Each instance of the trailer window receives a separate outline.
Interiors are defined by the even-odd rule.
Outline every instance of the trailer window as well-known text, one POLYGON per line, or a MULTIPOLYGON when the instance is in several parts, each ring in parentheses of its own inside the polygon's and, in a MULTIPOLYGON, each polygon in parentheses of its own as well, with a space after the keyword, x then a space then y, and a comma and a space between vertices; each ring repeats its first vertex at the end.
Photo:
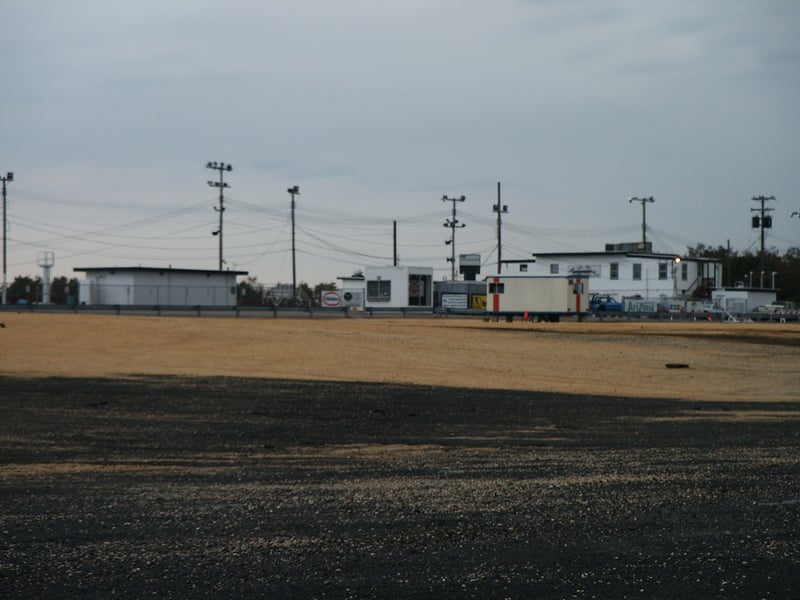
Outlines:
POLYGON ((504 293, 504 283, 489 283, 489 293, 494 294, 500 294, 504 293))
POLYGON ((580 283, 575 283, 573 286, 573 293, 577 295, 583 294, 584 292, 584 285, 581 281, 580 283))

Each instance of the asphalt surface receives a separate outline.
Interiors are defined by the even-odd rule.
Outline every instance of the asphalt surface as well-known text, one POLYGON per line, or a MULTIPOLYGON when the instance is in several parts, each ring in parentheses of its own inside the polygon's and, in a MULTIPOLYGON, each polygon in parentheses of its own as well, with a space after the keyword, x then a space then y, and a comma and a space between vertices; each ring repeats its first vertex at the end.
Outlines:
POLYGON ((800 403, 710 403, 426 387, 216 378, 142 378, 137 380, 0 378, 0 598, 15 598, 798 598, 800 593, 800 403))

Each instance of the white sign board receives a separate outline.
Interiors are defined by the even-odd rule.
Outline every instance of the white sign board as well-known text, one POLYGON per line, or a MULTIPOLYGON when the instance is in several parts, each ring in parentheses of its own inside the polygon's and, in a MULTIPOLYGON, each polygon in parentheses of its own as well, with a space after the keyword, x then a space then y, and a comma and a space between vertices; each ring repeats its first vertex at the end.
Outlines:
POLYGON ((458 310, 466 310, 468 307, 468 294, 442 294, 441 301, 442 308, 458 310))

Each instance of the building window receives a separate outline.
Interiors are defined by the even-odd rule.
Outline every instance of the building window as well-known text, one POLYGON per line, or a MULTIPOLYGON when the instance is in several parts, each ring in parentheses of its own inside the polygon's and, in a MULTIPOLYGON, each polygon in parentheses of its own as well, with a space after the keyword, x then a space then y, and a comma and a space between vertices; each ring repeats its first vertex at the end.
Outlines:
POLYGON ((668 280, 668 263, 663 263, 663 262, 658 264, 658 280, 668 280))
POLYGON ((610 267, 609 276, 610 280, 618 280, 619 278, 619 263, 610 263, 610 267))
POLYGON ((367 300, 371 302, 389 302, 391 299, 391 280, 374 280, 372 281, 367 281, 367 300))
POLYGON ((489 286, 489 293, 492 294, 500 294, 504 293, 504 283, 491 283, 490 281, 489 286))
POLYGON ((682 261, 681 266, 681 280, 683 281, 687 281, 688 277, 688 263, 682 261))
POLYGON ((632 266, 632 279, 638 281, 642 280, 642 267, 641 263, 634 263, 632 266))
POLYGON ((431 288, 430 284, 431 278, 430 276, 422 275, 409 275, 409 306, 426 306, 429 304, 428 299, 428 292, 431 288))
POLYGON ((551 263, 553 264, 550 264, 550 274, 559 274, 559 264, 555 263, 551 263))
POLYGON ((523 263, 519 265, 519 271, 522 272, 527 272, 528 270, 528 265, 525 263, 523 263))

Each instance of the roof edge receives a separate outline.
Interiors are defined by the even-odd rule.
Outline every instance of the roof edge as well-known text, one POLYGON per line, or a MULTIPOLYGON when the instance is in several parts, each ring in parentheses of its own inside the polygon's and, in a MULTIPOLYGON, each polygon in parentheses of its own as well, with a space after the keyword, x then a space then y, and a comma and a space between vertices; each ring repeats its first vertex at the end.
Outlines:
POLYGON ((166 267, 124 267, 115 266, 111 267, 77 267, 72 270, 75 272, 86 272, 86 273, 103 271, 122 272, 157 272, 188 273, 246 275, 250 272, 246 271, 205 269, 174 268, 170 266, 166 267))

